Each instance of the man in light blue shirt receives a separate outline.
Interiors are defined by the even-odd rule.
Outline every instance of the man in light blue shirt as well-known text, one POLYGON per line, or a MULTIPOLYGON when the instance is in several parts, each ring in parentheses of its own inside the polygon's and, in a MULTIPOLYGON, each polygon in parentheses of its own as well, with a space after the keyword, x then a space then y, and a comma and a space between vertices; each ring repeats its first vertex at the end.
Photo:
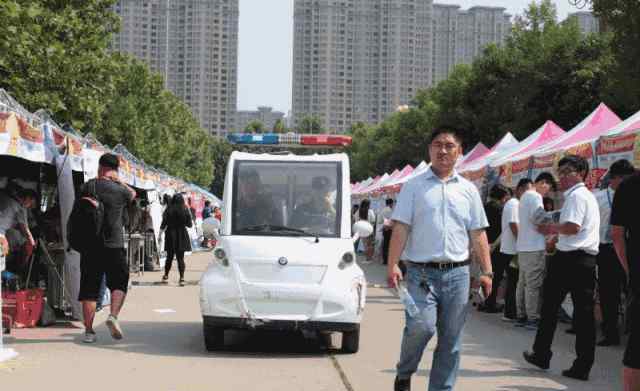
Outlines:
POLYGON ((471 240, 482 270, 480 281, 486 298, 491 293, 493 277, 488 243, 485 229, 488 224, 479 193, 474 185, 459 175, 453 168, 461 152, 461 142, 455 131, 442 130, 433 132, 429 145, 431 167, 424 173, 414 178, 404 185, 398 199, 392 218, 394 225, 389 254, 388 277, 390 287, 396 287, 402 278, 398 263, 400 259, 407 264, 406 285, 420 312, 412 318, 407 313, 394 391, 410 391, 410 379, 417 369, 425 348, 437 329, 438 340, 429 381, 429 391, 439 391, 452 390, 455 384, 460 358, 461 335, 467 312, 470 287, 469 260, 469 240, 471 240))

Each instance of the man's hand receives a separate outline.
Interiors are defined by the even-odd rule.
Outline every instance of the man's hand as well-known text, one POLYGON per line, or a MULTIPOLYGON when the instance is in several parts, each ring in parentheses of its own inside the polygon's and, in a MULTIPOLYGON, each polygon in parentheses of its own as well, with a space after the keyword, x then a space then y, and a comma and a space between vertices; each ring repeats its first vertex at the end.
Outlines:
POLYGON ((389 264, 387 272, 388 272, 388 284, 390 288, 395 288, 398 286, 399 282, 403 280, 402 274, 401 270, 397 264, 389 264))
POLYGON ((490 277, 486 276, 480 276, 479 281, 484 293, 485 297, 486 298, 487 298, 491 295, 492 289, 492 280, 490 277))

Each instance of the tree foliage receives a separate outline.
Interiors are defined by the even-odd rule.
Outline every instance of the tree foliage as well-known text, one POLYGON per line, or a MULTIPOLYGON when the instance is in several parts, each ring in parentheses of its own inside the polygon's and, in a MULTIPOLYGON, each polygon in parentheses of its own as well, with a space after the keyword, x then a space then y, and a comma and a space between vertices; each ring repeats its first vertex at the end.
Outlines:
POLYGON ((615 54, 617 62, 615 69, 614 90, 618 102, 628 111, 637 110, 640 105, 640 73, 639 69, 640 59, 640 17, 640 3, 636 0, 632 1, 626 0, 592 0, 593 12, 603 21, 606 28, 613 35, 612 42, 612 49, 615 54))
POLYGON ((287 131, 286 125, 284 120, 281 118, 277 120, 274 125, 273 130, 274 133, 286 133, 287 131))
POLYGON ((258 120, 251 120, 247 125, 244 130, 244 132, 249 133, 261 133, 265 131, 266 129, 264 123, 258 120))
POLYGON ((297 132, 300 133, 314 134, 321 133, 325 130, 324 129, 322 121, 319 117, 315 116, 306 116, 299 120, 297 132))
POLYGON ((66 123, 83 132, 92 132, 104 143, 111 146, 121 143, 139 158, 172 174, 205 186, 209 186, 212 175, 212 159, 210 153, 211 138, 197 123, 188 107, 175 96, 164 89, 161 76, 150 71, 146 64, 119 54, 111 54, 107 49, 113 32, 119 28, 119 18, 110 8, 117 0, 5 0, 0 2, 0 88, 4 88, 28 109, 32 111, 42 108, 48 109, 58 123, 66 123))

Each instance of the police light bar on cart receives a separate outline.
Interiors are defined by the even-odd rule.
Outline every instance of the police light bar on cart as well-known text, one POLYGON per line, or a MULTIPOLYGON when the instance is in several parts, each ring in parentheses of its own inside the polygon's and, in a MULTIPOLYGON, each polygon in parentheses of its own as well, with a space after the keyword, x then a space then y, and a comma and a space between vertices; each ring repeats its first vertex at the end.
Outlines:
POLYGON ((252 146, 250 145, 260 146, 269 145, 273 146, 278 145, 287 146, 320 147, 346 147, 352 145, 352 139, 350 136, 329 134, 304 134, 302 135, 294 133, 278 134, 270 133, 260 134, 238 133, 231 133, 227 135, 227 140, 232 144, 252 146))

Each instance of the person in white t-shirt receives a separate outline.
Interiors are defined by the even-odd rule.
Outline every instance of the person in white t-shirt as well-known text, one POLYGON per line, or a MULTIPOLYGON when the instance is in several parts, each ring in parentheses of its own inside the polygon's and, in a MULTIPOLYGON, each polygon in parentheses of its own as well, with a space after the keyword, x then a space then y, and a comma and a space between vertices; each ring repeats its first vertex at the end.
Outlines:
POLYGON ((523 178, 518 183, 515 194, 504 206, 502 217, 502 229, 500 253, 510 258, 510 262, 507 266, 506 273, 506 280, 505 303, 503 317, 504 321, 517 321, 516 295, 519 273, 517 258, 517 248, 516 244, 519 228, 519 200, 523 193, 532 185, 532 181, 527 178, 523 178))
POLYGON ((383 264, 387 265, 388 261, 388 254, 393 225, 391 218, 393 211, 394 200, 391 198, 385 199, 385 206, 378 215, 377 220, 377 228, 381 231, 382 235, 382 256, 383 264))
POLYGON ((523 352, 525 361, 544 369, 548 368, 552 354, 551 347, 558 319, 558 311, 567 294, 571 293, 574 303, 574 311, 576 334, 576 358, 571 367, 562 372, 563 376, 581 380, 588 380, 589 373, 594 362, 596 334, 594 312, 595 269, 600 239, 600 217, 598 203, 594 195, 584 184, 589 168, 587 160, 577 155, 569 155, 559 160, 558 173, 561 188, 564 192, 565 201, 560 213, 559 222, 542 225, 539 229, 546 234, 558 234, 557 250, 549 264, 549 269, 544 282, 545 286, 539 325, 532 352, 523 352))
POLYGON ((518 320, 516 326, 533 330, 537 328, 541 304, 542 288, 546 269, 545 254, 546 243, 544 235, 540 233, 536 224, 536 214, 540 211, 544 211, 543 198, 550 191, 555 189, 555 180, 549 172, 542 172, 536 179, 534 185, 529 184, 521 196, 518 210, 519 218, 519 230, 516 243, 516 247, 518 255, 519 275, 516 297, 518 320))

